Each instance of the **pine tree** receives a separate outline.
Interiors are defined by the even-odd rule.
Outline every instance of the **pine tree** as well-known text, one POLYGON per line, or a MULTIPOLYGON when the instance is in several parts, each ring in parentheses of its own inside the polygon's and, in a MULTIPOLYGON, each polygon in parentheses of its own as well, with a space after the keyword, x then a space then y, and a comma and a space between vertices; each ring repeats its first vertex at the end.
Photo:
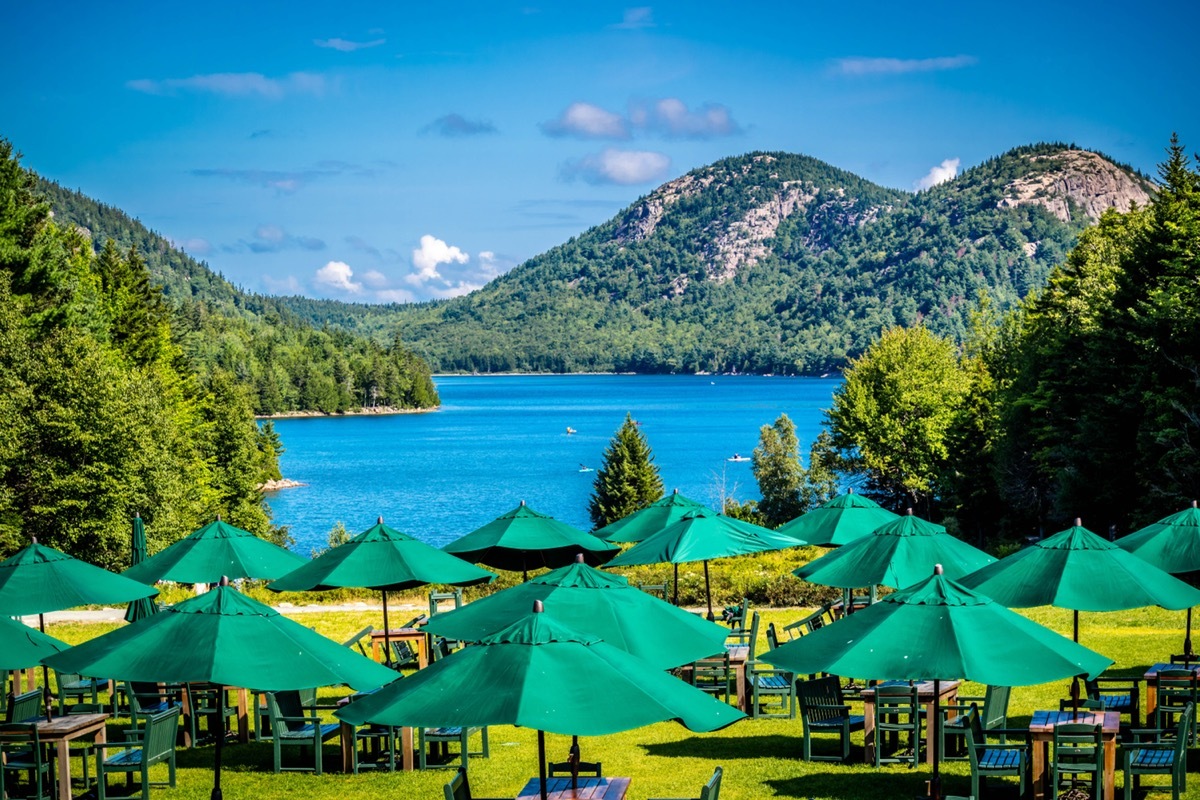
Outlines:
POLYGON ((605 450, 603 466, 598 470, 594 485, 594 492, 589 504, 589 514, 595 530, 646 507, 663 496, 664 488, 649 445, 631 415, 627 414, 624 422, 605 450))

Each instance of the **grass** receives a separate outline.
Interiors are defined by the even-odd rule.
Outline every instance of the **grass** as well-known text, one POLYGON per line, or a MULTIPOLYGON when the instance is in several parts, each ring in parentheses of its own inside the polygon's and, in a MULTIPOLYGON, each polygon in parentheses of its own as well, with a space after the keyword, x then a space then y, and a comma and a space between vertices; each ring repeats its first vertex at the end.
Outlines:
MULTIPOLYGON (((855 736, 850 765, 800 761, 800 720, 746 720, 714 734, 698 735, 670 722, 619 734, 581 739, 584 761, 602 761, 606 775, 631 776, 630 800, 654 797, 694 797, 717 764, 726 768, 721 797, 726 800, 778 797, 799 799, 882 800, 923 794, 930 770, 891 766, 877 770, 863 765, 861 732, 855 736)), ((228 800, 283 800, 298 796, 311 800, 345 800, 350 797, 395 797, 441 800, 450 771, 350 775, 272 774, 271 745, 253 743, 227 747, 223 787, 228 800)), ((1149 665, 1179 651, 1183 635, 1183 614, 1154 608, 1123 612, 1081 614, 1081 642, 1117 660, 1110 674, 1141 675, 1149 665)), ((537 769, 536 732, 503 725, 491 728, 491 758, 471 760, 471 782, 475 794, 485 797, 514 797, 537 769)), ((179 776, 177 789, 153 788, 156 800, 206 800, 211 788, 213 747, 179 751, 179 776)), ((1067 681, 1013 689, 1009 725, 1026 724, 1033 709, 1057 708, 1059 698, 1067 695, 1067 681)), ((342 640, 369 624, 379 624, 378 611, 305 613, 297 619, 335 640, 342 640)), ((48 632, 68 642, 78 643, 115 627, 104 624, 61 623, 49 626, 48 632)), ((967 764, 956 762, 943 765, 945 791, 965 796, 970 790, 967 764)), ((1072 613, 1056 609, 1033 609, 1027 615, 1069 637, 1072 613)), ((984 790, 988 798, 1016 798, 1016 779, 995 781, 984 790)), ((565 760, 570 737, 547 736, 548 754, 552 760, 565 760)), ((764 619, 780 626, 801 617, 802 610, 763 610, 764 619)), ((325 750, 325 764, 336 766, 340 761, 335 741, 325 750)), ((1185 796, 1200 800, 1200 781, 1194 781, 1185 796)), ((982 694, 983 687, 966 684, 960 694, 982 694)), ((816 747, 832 748, 833 737, 817 737, 816 747)), ((120 738, 119 724, 112 725, 109 738, 120 738)), ((1121 792, 1120 750, 1116 782, 1121 792)), ((336 690, 325 690, 322 697, 336 697, 336 690)))

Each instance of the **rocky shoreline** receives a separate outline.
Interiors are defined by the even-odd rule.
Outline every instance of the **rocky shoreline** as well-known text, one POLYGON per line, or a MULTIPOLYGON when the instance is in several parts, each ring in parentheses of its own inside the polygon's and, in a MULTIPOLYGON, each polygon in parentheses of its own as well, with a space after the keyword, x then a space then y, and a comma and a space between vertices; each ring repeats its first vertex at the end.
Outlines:
POLYGON ((256 487, 263 492, 271 492, 284 489, 301 487, 307 485, 301 482, 290 479, 283 478, 278 480, 270 480, 256 487))

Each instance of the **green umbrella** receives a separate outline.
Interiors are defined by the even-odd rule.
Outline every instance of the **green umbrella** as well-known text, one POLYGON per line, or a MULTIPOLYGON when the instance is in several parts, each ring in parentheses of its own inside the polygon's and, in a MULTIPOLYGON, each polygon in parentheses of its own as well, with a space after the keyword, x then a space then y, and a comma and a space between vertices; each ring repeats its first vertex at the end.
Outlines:
POLYGON ((546 616, 575 630, 598 638, 636 656, 653 667, 665 670, 706 657, 722 650, 728 631, 720 626, 697 617, 633 586, 624 577, 604 572, 587 565, 580 560, 519 585, 478 600, 451 612, 437 615, 426 624, 426 630, 453 639, 474 642, 510 625, 513 621, 527 614, 534 600, 543 601, 547 609, 546 616))
POLYGON ((672 494, 665 496, 647 507, 632 513, 595 531, 595 535, 608 541, 617 542, 639 542, 678 521, 689 512, 707 507, 702 504, 685 497, 676 489, 672 494))
POLYGON ((849 490, 846 494, 835 497, 824 504, 779 527, 779 532, 801 539, 811 545, 838 547, 868 535, 880 527, 898 519, 898 515, 881 507, 873 501, 849 490))
POLYGON ((10 671, 21 670, 38 665, 43 658, 57 652, 67 649, 69 645, 15 620, 0 615, 0 671, 10 671))
POLYGON ((926 578, 934 564, 942 564, 947 577, 956 580, 992 562, 994 558, 947 533, 945 528, 912 515, 910 508, 909 513, 879 527, 870 535, 855 540, 795 570, 793 574, 812 583, 848 589, 865 586, 883 585, 895 588, 904 588, 926 578))
POLYGON ((712 608, 708 563, 711 559, 776 550, 805 544, 805 542, 766 528, 718 514, 702 506, 686 514, 677 522, 636 544, 631 548, 609 562, 608 566, 627 566, 648 564, 671 563, 675 565, 675 602, 678 603, 678 564, 703 560, 709 621, 715 619, 712 608))
POLYGON ((388 526, 379 517, 377 524, 343 544, 333 548, 270 584, 268 588, 278 591, 326 590, 343 587, 357 587, 380 590, 382 594, 385 638, 385 661, 391 662, 387 600, 387 592, 405 590, 428 584, 472 585, 492 581, 495 575, 388 526))
MULTIPOLYGON (((1116 545, 1168 573, 1177 574, 1200 571, 1200 510, 1194 500, 1191 507, 1166 517, 1138 531, 1116 540, 1116 545)), ((1191 634, 1192 622, 1192 607, 1187 609, 1187 622, 1184 646, 1184 657, 1193 661, 1191 634)))
MULTIPOLYGON (((795 673, 825 672, 868 680, 935 680, 935 725, 940 725, 940 711, 936 706, 941 680, 965 679, 988 684, 1008 686, 1032 685, 1081 674, 1096 676, 1114 662, 1071 641, 942 575, 940 566, 935 566, 933 576, 884 598, 881 602, 764 654, 762 660, 795 673)), ((934 753, 933 797, 940 797, 939 757, 934 753)), ((940 737, 934 733, 935 749, 940 737)))
MULTIPOLYGON (((396 678, 396 673, 282 615, 268 606, 243 595, 226 584, 155 614, 47 658, 42 662, 58 670, 89 676, 119 676, 124 680, 156 682, 209 682, 267 691, 276 691, 345 684, 362 691, 376 688, 396 678)), ((220 800, 221 749, 224 736, 218 733, 212 800, 220 800)))
MULTIPOLYGON (((132 526, 130 567, 135 566, 143 562, 147 557, 147 546, 144 525, 139 514, 135 514, 132 526)), ((156 603, 148 598, 142 598, 131 602, 125 615, 126 621, 133 622, 157 612, 158 608, 156 603)))
POLYGON ((218 519, 206 525, 139 564, 126 569, 122 574, 134 580, 149 584, 162 580, 184 583, 216 583, 224 577, 235 578, 276 579, 304 564, 304 558, 246 531, 218 519))
POLYGON ((415 727, 513 725, 538 729, 540 777, 545 798, 544 731, 570 735, 606 735, 672 719, 697 732, 713 731, 744 718, 745 714, 596 637, 581 634, 541 612, 540 601, 532 614, 522 616, 503 629, 409 677, 396 682, 335 712, 341 719, 352 724, 372 723, 415 727))
POLYGON ((588 563, 598 565, 607 561, 619 552, 618 547, 551 517, 534 511, 522 501, 518 507, 443 547, 445 551, 468 561, 500 569, 520 571, 527 577, 528 570, 544 567, 557 568, 571 563, 578 553, 583 552, 588 563))

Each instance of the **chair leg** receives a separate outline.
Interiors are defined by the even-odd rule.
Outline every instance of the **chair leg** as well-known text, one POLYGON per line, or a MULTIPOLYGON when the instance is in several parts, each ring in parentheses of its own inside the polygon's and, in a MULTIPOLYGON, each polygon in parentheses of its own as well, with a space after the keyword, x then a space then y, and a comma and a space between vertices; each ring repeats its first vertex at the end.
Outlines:
POLYGON ((323 745, 318 728, 318 732, 314 739, 314 770, 316 775, 321 775, 323 770, 323 745))

